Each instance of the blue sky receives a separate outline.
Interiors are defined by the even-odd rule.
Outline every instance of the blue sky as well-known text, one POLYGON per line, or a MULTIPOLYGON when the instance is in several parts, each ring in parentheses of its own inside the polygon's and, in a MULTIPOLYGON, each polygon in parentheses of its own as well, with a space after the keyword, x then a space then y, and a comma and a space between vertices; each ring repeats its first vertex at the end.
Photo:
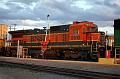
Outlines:
POLYGON ((50 25, 55 25, 72 23, 74 21, 91 21, 95 22, 98 26, 100 31, 108 31, 108 34, 113 34, 113 20, 116 19, 120 18, 120 0, 0 0, 0 23, 6 23, 10 25, 11 26, 13 26, 13 24, 17 24, 17 29, 27 29, 36 27, 37 28, 42 28, 43 26, 47 26, 47 14, 51 15, 50 16, 50 20, 49 21, 50 25))

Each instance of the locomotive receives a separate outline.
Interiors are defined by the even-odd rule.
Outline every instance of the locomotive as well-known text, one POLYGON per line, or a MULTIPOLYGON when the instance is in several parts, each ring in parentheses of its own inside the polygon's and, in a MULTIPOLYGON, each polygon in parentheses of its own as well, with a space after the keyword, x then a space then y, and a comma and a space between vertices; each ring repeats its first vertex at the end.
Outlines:
POLYGON ((50 29, 45 29, 47 28, 41 29, 36 29, 38 28, 25 30, 9 31, 9 34, 13 35, 12 36, 11 40, 9 40, 10 44, 10 45, 4 48, 3 50, 5 50, 4 55, 11 56, 17 56, 18 40, 19 42, 19 46, 21 46, 25 49, 26 55, 30 56, 34 58, 41 58, 58 59, 70 59, 87 60, 97 60, 99 56, 103 54, 103 53, 100 52, 104 52, 105 40, 105 33, 103 32, 99 32, 96 24, 92 22, 86 21, 78 22, 76 21, 72 23, 74 24, 61 25, 55 26, 51 26, 50 29))

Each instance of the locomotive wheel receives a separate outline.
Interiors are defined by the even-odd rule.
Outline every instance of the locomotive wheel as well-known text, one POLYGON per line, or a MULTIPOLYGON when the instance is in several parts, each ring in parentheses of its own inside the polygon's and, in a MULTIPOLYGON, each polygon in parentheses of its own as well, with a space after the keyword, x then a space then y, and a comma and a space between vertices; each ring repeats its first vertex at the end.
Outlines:
POLYGON ((64 59, 70 59, 71 57, 71 51, 64 51, 64 59))
POLYGON ((11 55, 12 57, 16 57, 17 55, 16 56, 17 52, 15 50, 11 50, 11 55))
POLYGON ((6 51, 8 52, 5 52, 5 56, 9 57, 10 56, 10 52, 6 51))

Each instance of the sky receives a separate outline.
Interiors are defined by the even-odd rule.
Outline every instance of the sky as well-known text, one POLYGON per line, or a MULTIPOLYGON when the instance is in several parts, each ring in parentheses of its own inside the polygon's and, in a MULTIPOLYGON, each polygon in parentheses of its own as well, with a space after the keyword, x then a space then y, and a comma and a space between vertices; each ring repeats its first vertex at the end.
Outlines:
POLYGON ((99 31, 108 31, 108 34, 112 34, 114 33, 113 22, 114 24, 113 20, 116 19, 120 18, 120 0, 0 0, 0 23, 7 23, 8 25, 13 27, 15 23, 16 25, 17 23, 16 28, 17 30, 26 29, 40 28, 41 29, 43 27, 48 26, 48 22, 47 17, 48 13, 50 15, 49 20, 49 25, 51 26, 65 24, 70 24, 74 21, 91 21, 98 25, 99 31))

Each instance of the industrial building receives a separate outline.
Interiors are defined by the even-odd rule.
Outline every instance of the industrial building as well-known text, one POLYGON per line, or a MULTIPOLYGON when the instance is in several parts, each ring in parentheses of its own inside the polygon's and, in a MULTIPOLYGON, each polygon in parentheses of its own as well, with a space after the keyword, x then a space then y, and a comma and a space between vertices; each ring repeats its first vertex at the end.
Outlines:
POLYGON ((6 24, 0 24, 0 47, 4 46, 5 44, 5 40, 7 36, 8 29, 8 25, 6 24))

